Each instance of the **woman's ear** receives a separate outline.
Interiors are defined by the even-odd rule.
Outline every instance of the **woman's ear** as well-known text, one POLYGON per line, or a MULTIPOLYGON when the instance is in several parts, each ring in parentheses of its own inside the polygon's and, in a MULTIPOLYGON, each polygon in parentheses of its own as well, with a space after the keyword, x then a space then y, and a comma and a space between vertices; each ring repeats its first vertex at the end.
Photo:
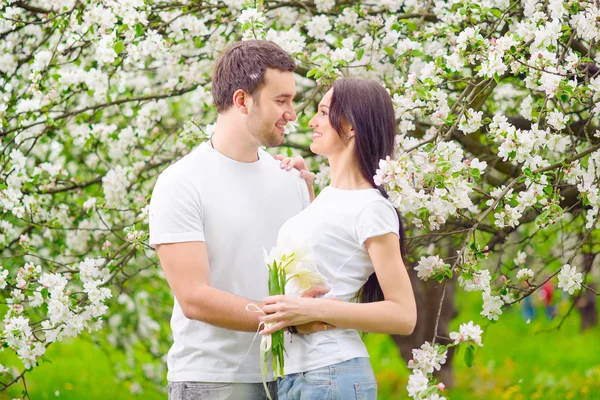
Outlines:
POLYGON ((350 128, 346 135, 346 139, 348 139, 348 140, 354 137, 355 136, 355 132, 352 126, 350 126, 350 128))
POLYGON ((239 89, 234 92, 233 97, 233 105, 240 110, 241 113, 247 115, 248 113, 248 101, 250 100, 250 96, 243 90, 239 89))

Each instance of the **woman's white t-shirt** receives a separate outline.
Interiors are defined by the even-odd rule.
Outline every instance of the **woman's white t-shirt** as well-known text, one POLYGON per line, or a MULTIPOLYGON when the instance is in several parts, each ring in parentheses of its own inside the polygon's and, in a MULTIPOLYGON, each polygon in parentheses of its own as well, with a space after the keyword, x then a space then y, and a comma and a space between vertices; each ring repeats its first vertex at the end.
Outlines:
MULTIPOLYGON (((389 233, 398 234, 399 226, 398 216, 393 206, 377 189, 359 190, 342 190, 330 186, 323 189, 311 205, 285 223, 279 231, 278 242, 307 245, 320 273, 326 276, 331 290, 325 297, 333 297, 346 301, 352 301, 374 271, 373 265, 366 248, 365 241, 369 238, 389 233)), ((307 335, 293 335, 291 341, 286 343, 285 373, 289 374, 307 371, 348 360, 357 357, 368 357, 368 353, 357 331, 352 329, 334 329, 307 335)))

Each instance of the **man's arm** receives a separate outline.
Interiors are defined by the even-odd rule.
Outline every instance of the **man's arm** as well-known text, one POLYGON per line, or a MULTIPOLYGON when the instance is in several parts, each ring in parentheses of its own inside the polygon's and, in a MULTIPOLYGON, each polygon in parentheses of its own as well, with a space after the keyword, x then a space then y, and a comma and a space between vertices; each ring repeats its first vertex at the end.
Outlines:
POLYGON ((235 330, 252 332, 257 330, 259 322, 258 318, 259 314, 246 311, 245 306, 254 301, 261 309, 264 303, 244 298, 209 286, 209 268, 205 242, 184 242, 182 243, 162 244, 155 246, 167 280, 186 318, 200 321, 223 328, 235 330))

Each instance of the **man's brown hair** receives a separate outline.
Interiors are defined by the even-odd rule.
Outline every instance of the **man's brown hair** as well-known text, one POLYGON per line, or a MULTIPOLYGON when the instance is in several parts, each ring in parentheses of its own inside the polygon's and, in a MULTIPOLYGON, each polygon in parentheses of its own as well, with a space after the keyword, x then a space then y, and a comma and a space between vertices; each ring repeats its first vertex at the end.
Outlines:
POLYGON ((248 40, 235 43, 226 48, 215 63, 212 79, 212 93, 215 104, 219 113, 226 111, 233 105, 233 95, 239 88, 252 96, 258 93, 264 83, 264 78, 267 68, 277 69, 283 71, 294 71, 296 66, 295 61, 280 47, 271 41, 255 40, 248 40))

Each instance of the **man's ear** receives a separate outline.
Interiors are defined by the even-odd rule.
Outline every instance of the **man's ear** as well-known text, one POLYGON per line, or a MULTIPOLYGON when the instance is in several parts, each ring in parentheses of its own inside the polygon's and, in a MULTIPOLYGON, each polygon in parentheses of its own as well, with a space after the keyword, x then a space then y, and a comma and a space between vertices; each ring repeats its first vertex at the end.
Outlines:
POLYGON ((243 89, 239 89, 234 92, 233 97, 233 105, 241 111, 241 113, 247 115, 248 113, 248 104, 250 100, 251 102, 251 98, 243 89))

